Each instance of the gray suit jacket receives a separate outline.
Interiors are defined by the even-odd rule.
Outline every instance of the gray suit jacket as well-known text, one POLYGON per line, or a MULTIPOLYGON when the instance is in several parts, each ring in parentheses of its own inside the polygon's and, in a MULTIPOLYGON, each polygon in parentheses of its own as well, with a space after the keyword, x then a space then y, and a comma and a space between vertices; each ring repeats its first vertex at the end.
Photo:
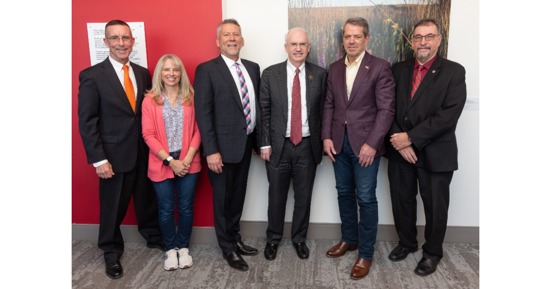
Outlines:
MULTIPOLYGON (((287 77, 287 61, 273 65, 265 69, 262 74, 259 99, 260 107, 260 112, 257 119, 260 126, 259 135, 259 146, 271 146, 272 150, 270 160, 274 165, 278 164, 283 147, 287 126, 289 105, 288 100, 287 77)), ((310 133, 310 141, 314 159, 317 163, 321 163, 322 155, 321 125, 323 106, 326 90, 326 85, 327 73, 325 69, 319 66, 306 62, 305 66, 306 78, 306 94, 307 116, 310 133)))
MULTIPOLYGON (((219 152, 222 156, 224 162, 231 163, 240 163, 245 153, 246 142, 248 137, 246 131, 246 120, 244 115, 239 91, 227 66, 222 57, 219 56, 211 60, 201 64, 196 68, 194 84, 195 94, 195 110, 197 122, 201 136, 203 154, 207 156, 219 152)), ((257 99, 260 79, 259 64, 240 58, 251 78, 257 99)), ((258 101, 256 101, 256 111, 259 111, 258 101)))

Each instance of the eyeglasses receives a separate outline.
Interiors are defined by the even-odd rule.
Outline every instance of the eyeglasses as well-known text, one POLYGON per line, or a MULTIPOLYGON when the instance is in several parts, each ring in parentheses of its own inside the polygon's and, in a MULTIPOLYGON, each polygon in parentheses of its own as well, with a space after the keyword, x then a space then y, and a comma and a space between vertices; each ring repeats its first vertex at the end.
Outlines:
POLYGON ((119 42, 121 39, 124 42, 128 42, 132 40, 133 38, 130 36, 121 36, 123 37, 115 36, 111 36, 106 38, 107 39, 112 42, 119 42))
POLYGON ((421 42, 424 37, 426 41, 432 41, 438 36, 439 36, 438 34, 434 34, 422 35, 416 34, 418 35, 413 35, 413 37, 412 37, 414 42, 421 42))
POLYGON ((302 47, 304 48, 308 46, 309 44, 310 43, 300 42, 301 43, 296 42, 293 42, 285 44, 291 47, 291 48, 295 48, 302 47))

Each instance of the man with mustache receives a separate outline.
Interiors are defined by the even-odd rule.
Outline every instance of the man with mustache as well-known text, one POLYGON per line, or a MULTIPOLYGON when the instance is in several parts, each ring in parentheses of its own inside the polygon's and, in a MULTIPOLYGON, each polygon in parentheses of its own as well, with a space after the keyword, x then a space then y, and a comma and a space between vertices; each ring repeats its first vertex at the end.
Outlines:
POLYGON ((458 169, 457 158, 457 145, 455 130, 466 100, 465 68, 459 64, 443 58, 437 54, 442 38, 438 23, 432 19, 425 19, 418 22, 413 28, 412 45, 415 57, 394 65, 392 69, 396 85, 396 109, 395 118, 387 138, 386 146, 388 162, 388 173, 394 220, 400 243, 387 257, 392 261, 400 261, 405 259, 408 254, 418 250, 416 221, 417 217, 417 209, 416 196, 419 190, 422 199, 426 221, 425 234, 425 242, 422 247, 423 256, 414 271, 417 275, 426 276, 435 272, 438 264, 443 255, 442 247, 446 231, 449 202, 449 187, 454 171, 458 169))

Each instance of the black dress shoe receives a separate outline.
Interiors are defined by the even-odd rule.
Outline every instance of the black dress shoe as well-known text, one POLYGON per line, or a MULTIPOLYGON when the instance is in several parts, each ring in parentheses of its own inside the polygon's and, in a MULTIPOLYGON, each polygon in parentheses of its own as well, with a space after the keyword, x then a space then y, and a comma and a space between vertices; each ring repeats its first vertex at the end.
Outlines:
POLYGON ((268 242, 266 245, 264 252, 264 257, 268 260, 274 260, 276 257, 278 249, 278 244, 276 244, 268 242))
POLYGON ((307 259, 309 256, 309 250, 305 242, 295 243, 293 241, 293 245, 296 250, 298 257, 302 259, 307 259))
POLYGON ((123 269, 119 261, 113 261, 115 262, 110 262, 106 263, 106 274, 109 278, 114 279, 118 279, 122 277, 123 275, 123 269))
POLYGON ((434 259, 422 258, 418 264, 414 271, 416 275, 423 276, 427 276, 435 272, 436 271, 439 260, 434 259))
POLYGON ((164 245, 163 241, 159 241, 155 242, 148 242, 147 245, 148 248, 157 249, 164 251, 164 245))
POLYGON ((417 251, 418 249, 419 248, 414 248, 414 249, 401 246, 402 245, 399 245, 395 248, 394 248, 388 256, 388 257, 390 260, 395 262, 403 260, 407 257, 409 253, 413 253, 417 251))
POLYGON ((247 271, 249 268, 247 264, 244 260, 239 254, 238 252, 232 252, 228 253, 224 253, 223 255, 224 259, 228 262, 229 266, 238 270, 243 271, 247 271))
POLYGON ((241 241, 237 242, 237 250, 240 255, 250 256, 255 255, 256 255, 260 252, 257 249, 250 246, 246 245, 241 241))

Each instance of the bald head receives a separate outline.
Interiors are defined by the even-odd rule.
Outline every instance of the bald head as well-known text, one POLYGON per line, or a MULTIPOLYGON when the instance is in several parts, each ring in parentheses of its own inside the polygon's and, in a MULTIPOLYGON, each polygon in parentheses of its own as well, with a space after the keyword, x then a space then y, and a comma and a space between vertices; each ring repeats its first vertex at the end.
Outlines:
POLYGON ((308 54, 310 50, 310 44, 308 34, 305 29, 300 27, 296 27, 291 29, 286 33, 285 40, 285 49, 288 55, 289 62, 295 67, 300 67, 306 60, 308 54))

